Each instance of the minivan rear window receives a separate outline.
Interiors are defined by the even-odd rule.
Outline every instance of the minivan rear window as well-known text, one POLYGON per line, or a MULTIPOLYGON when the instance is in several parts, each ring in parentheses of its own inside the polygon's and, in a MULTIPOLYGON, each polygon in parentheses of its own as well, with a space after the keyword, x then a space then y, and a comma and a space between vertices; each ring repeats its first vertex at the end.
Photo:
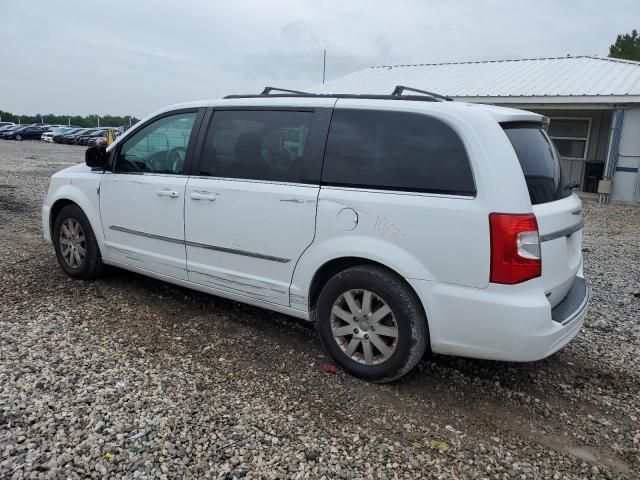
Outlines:
POLYGON ((551 202, 568 197, 572 193, 567 176, 555 147, 541 125, 533 123, 506 123, 502 125, 515 151, 524 174, 531 202, 533 205, 551 202))

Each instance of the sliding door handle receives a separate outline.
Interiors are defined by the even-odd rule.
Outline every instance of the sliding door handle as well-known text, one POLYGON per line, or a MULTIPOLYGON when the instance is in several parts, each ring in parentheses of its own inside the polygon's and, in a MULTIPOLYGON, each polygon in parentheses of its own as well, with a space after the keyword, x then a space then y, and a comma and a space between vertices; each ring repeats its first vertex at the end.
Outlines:
POLYGON ((190 193, 191 199, 196 200, 200 200, 215 201, 217 197, 217 194, 207 193, 194 191, 190 193))
POLYGON ((178 198, 180 196, 179 192, 175 191, 167 190, 160 190, 156 192, 158 196, 174 198, 178 198))

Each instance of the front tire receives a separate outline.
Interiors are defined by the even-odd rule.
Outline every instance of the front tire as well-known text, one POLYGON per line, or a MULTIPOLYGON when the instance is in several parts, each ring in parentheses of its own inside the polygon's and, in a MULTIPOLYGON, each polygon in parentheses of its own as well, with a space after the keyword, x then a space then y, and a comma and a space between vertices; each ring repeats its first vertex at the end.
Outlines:
POLYGON ((53 233, 53 239, 56 255, 61 268, 70 276, 77 279, 94 279, 102 273, 103 265, 97 241, 88 219, 80 207, 76 205, 68 205, 61 210, 55 219, 53 233))
POLYGON ((22 140, 22 136, 20 135, 16 135, 15 139, 18 141, 21 141, 22 140))
POLYGON ((415 293, 402 278, 380 266, 364 265, 347 269, 337 274, 326 283, 319 296, 317 306, 317 329, 324 349, 338 365, 351 374, 369 381, 382 383, 392 381, 408 373, 420 360, 429 344, 429 335, 427 319, 420 301, 415 293))

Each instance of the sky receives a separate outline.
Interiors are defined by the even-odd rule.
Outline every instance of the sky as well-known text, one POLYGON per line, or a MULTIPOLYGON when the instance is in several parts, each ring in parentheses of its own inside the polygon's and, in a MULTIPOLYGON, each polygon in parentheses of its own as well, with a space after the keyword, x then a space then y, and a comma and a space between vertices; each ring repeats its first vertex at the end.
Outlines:
POLYGON ((373 0, 226 0, 167 0, 51 1, 0 0, 0 109, 19 114, 103 114, 143 116, 163 106, 185 101, 217 98, 228 94, 259 93, 265 85, 302 90, 322 82, 322 54, 327 49, 326 80, 331 80, 368 66, 580 55, 605 55, 618 34, 640 28, 640 1, 636 0, 373 0))

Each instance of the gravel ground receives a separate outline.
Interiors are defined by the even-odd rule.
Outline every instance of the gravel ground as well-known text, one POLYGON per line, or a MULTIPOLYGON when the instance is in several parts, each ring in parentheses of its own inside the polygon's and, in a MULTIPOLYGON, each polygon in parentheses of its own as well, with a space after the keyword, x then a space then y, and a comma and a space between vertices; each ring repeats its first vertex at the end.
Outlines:
POLYGON ((83 159, 84 148, 0 140, 0 478, 452 478, 568 478, 573 479, 640 478, 640 209, 586 202, 585 270, 595 292, 584 331, 565 350, 539 363, 515 364, 435 356, 424 359, 413 373, 391 385, 370 385, 339 372, 326 374, 323 367, 330 361, 321 348, 312 327, 287 317, 177 287, 113 268, 96 282, 71 281, 58 267, 51 247, 42 239, 39 214, 48 174, 83 159))

